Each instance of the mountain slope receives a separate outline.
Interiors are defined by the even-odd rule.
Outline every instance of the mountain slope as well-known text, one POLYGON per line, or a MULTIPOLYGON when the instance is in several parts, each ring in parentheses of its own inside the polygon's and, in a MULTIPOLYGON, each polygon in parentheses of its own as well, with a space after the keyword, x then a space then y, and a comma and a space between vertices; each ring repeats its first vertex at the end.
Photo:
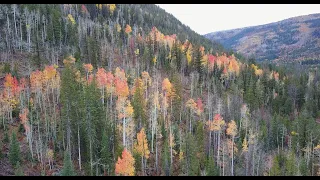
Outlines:
POLYGON ((312 59, 316 60, 320 58, 320 14, 309 14, 311 15, 299 16, 268 24, 243 28, 229 30, 210 33, 204 36, 210 39, 218 41, 223 44, 226 48, 230 48, 247 56, 254 55, 257 60, 274 60, 280 62, 288 62, 306 60, 312 59))
MULTIPOLYGON (((107 38, 110 42, 116 39, 114 29, 118 31, 120 40, 126 41, 125 32, 126 24, 130 25, 134 34, 140 33, 142 36, 148 32, 155 26, 164 34, 176 34, 178 39, 181 41, 189 40, 192 44, 203 45, 207 51, 212 48, 213 52, 220 52, 224 49, 220 43, 213 43, 183 24, 172 15, 155 5, 149 4, 117 4, 112 6, 104 4, 58 4, 24 4, 18 5, 16 4, 0 5, 0 40, 0 51, 2 55, 0 61, 13 59, 11 55, 20 52, 27 52, 37 56, 40 62, 47 60, 52 56, 50 52, 56 53, 58 49, 58 53, 53 56, 60 56, 72 52, 81 53, 82 58, 86 54, 81 50, 86 40, 93 42, 92 39, 99 37, 96 42, 98 43, 102 42, 102 37, 107 38)), ((121 43, 117 45, 121 46, 121 43)))

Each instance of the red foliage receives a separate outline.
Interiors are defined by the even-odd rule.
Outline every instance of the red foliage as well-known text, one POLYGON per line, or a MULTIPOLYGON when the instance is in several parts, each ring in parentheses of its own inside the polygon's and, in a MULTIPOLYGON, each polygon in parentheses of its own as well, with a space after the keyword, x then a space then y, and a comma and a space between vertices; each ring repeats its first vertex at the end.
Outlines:
POLYGON ((197 109, 201 112, 205 111, 204 110, 203 106, 203 102, 202 102, 201 98, 198 98, 196 102, 197 104, 197 109))

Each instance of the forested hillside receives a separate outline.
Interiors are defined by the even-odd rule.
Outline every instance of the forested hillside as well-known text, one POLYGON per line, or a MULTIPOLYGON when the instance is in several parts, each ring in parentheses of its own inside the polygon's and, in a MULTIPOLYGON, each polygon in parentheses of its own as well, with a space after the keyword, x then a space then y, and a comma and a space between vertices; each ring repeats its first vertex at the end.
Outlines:
POLYGON ((223 44, 226 48, 230 48, 237 52, 241 53, 248 56, 253 56, 261 61, 267 60, 276 63, 286 63, 301 62, 305 64, 312 64, 319 61, 320 47, 320 14, 310 14, 291 18, 276 22, 263 25, 248 27, 217 32, 209 33, 204 36, 212 40, 218 41, 223 44))
POLYGON ((131 5, 97 4, 91 5, 1 5, 1 31, 0 102, 0 175, 48 175, 52 176, 69 175, 114 175, 161 176, 184 175, 192 176, 217 175, 223 176, 242 175, 319 175, 320 130, 319 126, 320 94, 319 85, 320 75, 317 67, 293 66, 276 66, 269 64, 257 64, 254 59, 246 59, 225 51, 219 43, 212 44, 182 24, 176 19, 154 5, 131 5))

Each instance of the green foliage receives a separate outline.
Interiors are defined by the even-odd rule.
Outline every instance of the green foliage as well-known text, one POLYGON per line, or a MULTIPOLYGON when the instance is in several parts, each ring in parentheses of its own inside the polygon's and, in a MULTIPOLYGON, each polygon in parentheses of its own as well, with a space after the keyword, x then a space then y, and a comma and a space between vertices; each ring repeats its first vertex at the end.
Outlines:
POLYGON ((163 152, 162 150, 163 155, 161 156, 162 158, 162 168, 164 172, 165 177, 166 176, 170 176, 170 155, 169 151, 170 152, 168 144, 168 139, 167 139, 168 137, 164 139, 164 143, 163 152))
POLYGON ((4 134, 3 142, 6 143, 10 142, 9 141, 8 131, 5 131, 4 134))
POLYGON ((303 158, 301 159, 299 165, 300 163, 299 169, 301 173, 302 176, 310 176, 310 171, 312 170, 308 168, 308 165, 306 159, 303 158))
POLYGON ((110 139, 111 135, 110 131, 103 131, 101 146, 101 161, 105 166, 106 172, 112 171, 114 162, 113 164, 112 156, 111 152, 112 152, 110 148, 111 147, 111 143, 110 139))
POLYGON ((297 172, 298 168, 296 165, 296 158, 294 153, 292 151, 289 155, 289 156, 286 162, 285 175, 288 176, 295 176, 297 172))
POLYGON ((15 176, 24 176, 23 168, 21 167, 20 162, 17 162, 17 164, 15 170, 15 176))
POLYGON ((197 144, 193 135, 189 133, 188 132, 186 139, 186 150, 187 168, 187 172, 188 176, 196 176, 200 175, 200 165, 199 158, 197 155, 197 144))
POLYGON ((203 122, 199 121, 198 120, 195 136, 195 140, 197 144, 197 154, 200 156, 196 157, 199 159, 200 167, 202 169, 204 168, 206 160, 205 157, 205 137, 204 139, 205 135, 204 126, 203 122))
POLYGON ((213 157, 209 156, 206 161, 206 175, 209 176, 219 176, 219 170, 215 165, 215 163, 213 157))
POLYGON ((5 64, 4 62, 3 72, 4 74, 11 73, 11 67, 10 63, 6 62, 5 64))
POLYGON ((64 159, 63 168, 61 174, 61 176, 75 176, 77 175, 74 169, 73 164, 71 158, 71 156, 68 150, 66 150, 64 154, 64 159))
POLYGON ((18 162, 22 161, 21 160, 21 155, 20 144, 16 136, 16 133, 14 132, 12 132, 11 140, 10 141, 9 156, 9 160, 12 166, 16 166, 18 162))
POLYGON ((146 109, 146 105, 144 97, 144 92, 141 86, 139 85, 137 86, 136 87, 135 92, 133 96, 133 99, 132 104, 134 111, 134 116, 135 124, 139 125, 138 126, 138 128, 139 130, 141 126, 143 127, 145 126, 147 122, 146 109))
POLYGON ((270 171, 270 175, 273 176, 279 176, 283 175, 281 173, 280 163, 278 159, 279 159, 278 156, 275 156, 273 160, 273 164, 271 169, 270 171))

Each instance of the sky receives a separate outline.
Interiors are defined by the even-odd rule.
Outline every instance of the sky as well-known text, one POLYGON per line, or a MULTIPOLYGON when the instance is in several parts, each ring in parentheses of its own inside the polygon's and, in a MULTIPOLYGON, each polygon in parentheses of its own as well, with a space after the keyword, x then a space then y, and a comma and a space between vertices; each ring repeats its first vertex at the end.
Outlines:
POLYGON ((188 26, 193 30, 202 35, 205 34, 217 31, 226 30, 245 27, 265 24, 280 21, 292 17, 317 13, 320 13, 320 4, 156 4, 167 12, 172 14, 184 24, 188 26))

